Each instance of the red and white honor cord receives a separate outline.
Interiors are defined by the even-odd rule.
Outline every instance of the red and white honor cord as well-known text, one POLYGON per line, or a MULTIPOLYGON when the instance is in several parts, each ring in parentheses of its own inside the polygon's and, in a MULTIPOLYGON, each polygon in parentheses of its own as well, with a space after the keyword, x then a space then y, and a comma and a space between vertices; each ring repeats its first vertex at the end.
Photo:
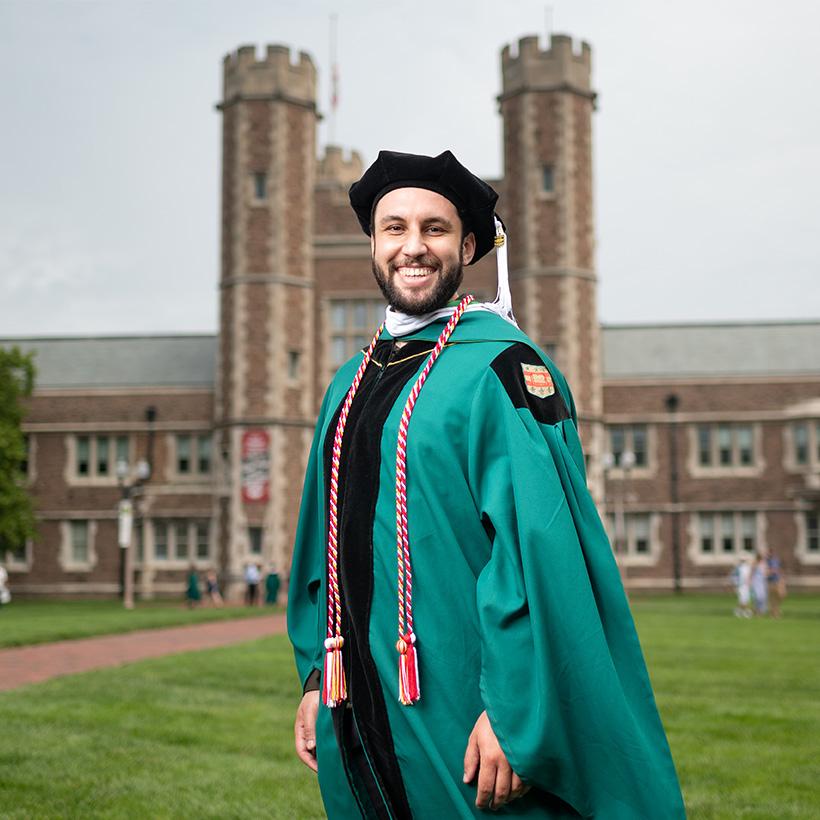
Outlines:
POLYGON ((331 460, 327 562, 328 598, 328 619, 323 681, 323 702, 330 707, 335 707, 348 698, 341 652, 344 642, 341 632, 341 599, 338 581, 338 483, 342 442, 349 411, 362 378, 371 358, 377 342, 384 328, 384 322, 378 329, 365 353, 344 401, 336 427, 331 460))
MULTIPOLYGON (((407 517, 407 469, 406 450, 408 425, 419 394, 433 365, 441 353, 465 310, 474 297, 468 294, 462 299, 447 323, 410 393, 402 415, 399 427, 396 462, 396 516, 398 571, 398 603, 399 701, 409 706, 420 698, 416 637, 413 630, 412 599, 412 572, 407 517)), ((333 708, 348 698, 341 652, 344 642, 341 632, 341 599, 338 580, 338 484, 342 442, 349 411, 376 344, 384 328, 382 323, 365 353, 343 404, 336 429, 331 460, 328 542, 328 621, 323 681, 323 703, 333 708)))
POLYGON ((399 654, 399 700, 404 705, 410 705, 419 699, 420 693, 416 639, 414 631, 412 607, 412 571, 408 527, 407 502, 407 436, 410 419, 418 397, 429 373, 445 346, 466 308, 473 300, 473 296, 467 295, 461 301, 447 323, 410 393, 404 408, 399 425, 396 458, 396 523, 398 570, 398 633, 397 650, 399 654))

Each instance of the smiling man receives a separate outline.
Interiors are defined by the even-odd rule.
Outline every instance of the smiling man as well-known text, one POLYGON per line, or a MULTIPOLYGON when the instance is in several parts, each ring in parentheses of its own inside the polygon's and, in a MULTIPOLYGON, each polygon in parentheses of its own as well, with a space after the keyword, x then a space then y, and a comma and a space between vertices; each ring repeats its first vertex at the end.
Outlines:
POLYGON ((326 810, 330 818, 453 818, 479 815, 489 808, 527 817, 676 818, 685 816, 677 779, 611 549, 589 493, 571 393, 558 369, 515 324, 509 301, 503 227, 494 215, 497 194, 446 152, 435 158, 384 151, 350 191, 351 204, 371 242, 373 273, 388 302, 386 321, 369 346, 339 370, 323 401, 306 477, 291 573, 288 620, 303 692, 295 723, 296 754, 317 773, 326 810), (492 304, 457 296, 464 270, 495 246, 499 248, 499 294, 492 304))

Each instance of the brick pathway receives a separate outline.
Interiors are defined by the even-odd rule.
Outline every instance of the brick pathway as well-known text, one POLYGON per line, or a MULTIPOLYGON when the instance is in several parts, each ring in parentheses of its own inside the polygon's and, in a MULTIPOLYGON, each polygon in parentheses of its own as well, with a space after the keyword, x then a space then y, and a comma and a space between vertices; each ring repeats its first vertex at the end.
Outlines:
POLYGON ((283 633, 285 629, 285 614, 279 613, 273 615, 135 632, 15 648, 0 649, 0 691, 46 680, 54 677, 73 674, 103 667, 114 666, 149 658, 228 645, 283 633))

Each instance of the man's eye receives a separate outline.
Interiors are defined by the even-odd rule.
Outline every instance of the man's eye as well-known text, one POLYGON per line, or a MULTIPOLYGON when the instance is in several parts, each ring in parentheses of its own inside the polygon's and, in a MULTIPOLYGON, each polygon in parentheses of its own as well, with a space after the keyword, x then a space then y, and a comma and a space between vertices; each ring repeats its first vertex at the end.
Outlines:
POLYGON ((434 233, 438 234, 443 232, 443 229, 439 226, 431 226, 428 228, 428 232, 434 233))

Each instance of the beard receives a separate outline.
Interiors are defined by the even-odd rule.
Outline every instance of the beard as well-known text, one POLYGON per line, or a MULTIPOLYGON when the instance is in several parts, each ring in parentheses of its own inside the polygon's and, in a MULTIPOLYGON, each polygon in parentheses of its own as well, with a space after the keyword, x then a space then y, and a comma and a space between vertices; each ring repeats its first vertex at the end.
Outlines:
POLYGON ((463 257, 460 249, 458 261, 449 267, 441 269, 439 261, 433 257, 422 257, 412 260, 414 264, 432 268, 439 271, 433 288, 425 294, 415 299, 406 295, 396 283, 398 265, 390 262, 387 272, 372 258, 372 270, 377 283, 389 305, 396 310, 409 315, 420 315, 437 310, 445 306, 458 290, 463 278, 463 257))

